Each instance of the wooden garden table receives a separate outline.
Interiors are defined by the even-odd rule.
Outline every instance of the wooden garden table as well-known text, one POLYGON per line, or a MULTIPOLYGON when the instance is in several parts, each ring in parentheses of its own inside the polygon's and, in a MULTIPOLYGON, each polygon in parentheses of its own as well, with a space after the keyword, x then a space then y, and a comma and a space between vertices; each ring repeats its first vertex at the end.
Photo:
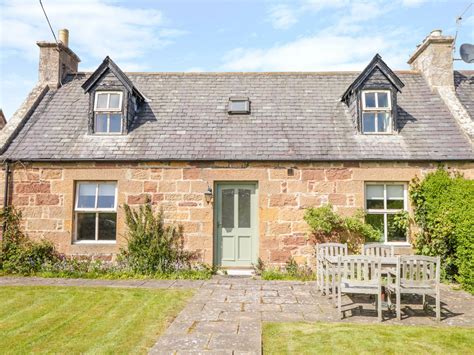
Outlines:
MULTIPOLYGON (((325 291, 326 295, 329 295, 330 284, 331 282, 331 287, 332 297, 334 301, 334 304, 336 304, 336 274, 339 274, 337 269, 338 265, 338 256, 325 256, 326 269, 325 272, 326 273, 324 282, 325 284, 325 291)), ((386 275, 397 266, 397 257, 379 257, 382 261, 382 274, 386 275)))

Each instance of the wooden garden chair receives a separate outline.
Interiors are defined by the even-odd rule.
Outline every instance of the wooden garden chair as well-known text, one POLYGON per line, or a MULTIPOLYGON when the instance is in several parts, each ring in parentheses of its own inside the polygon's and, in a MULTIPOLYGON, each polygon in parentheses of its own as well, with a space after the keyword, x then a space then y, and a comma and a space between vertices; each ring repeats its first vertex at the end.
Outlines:
POLYGON ((385 257, 394 257, 394 247, 389 245, 385 245, 380 243, 368 243, 363 245, 362 250, 362 255, 370 256, 385 257))
POLYGON ((382 295, 381 260, 379 257, 360 255, 351 255, 351 256, 338 257, 339 282, 338 283, 338 309, 342 319, 343 318, 342 303, 342 293, 376 295, 376 301, 378 317, 378 321, 382 321, 382 295))
POLYGON ((335 243, 324 243, 322 244, 316 244, 317 272, 317 289, 327 295, 329 295, 330 283, 332 284, 332 292, 335 296, 336 279, 335 281, 336 276, 337 258, 340 256, 347 256, 347 244, 335 243), (332 263, 328 261, 328 258, 332 259, 332 263))
POLYGON ((395 292, 396 298, 396 311, 397 319, 401 321, 401 294, 418 294, 423 296, 423 307, 425 310, 429 307, 426 301, 426 295, 432 295, 435 299, 436 320, 440 322, 440 257, 418 256, 401 256, 397 258, 397 265, 395 270, 389 274, 387 289, 390 294, 395 292))

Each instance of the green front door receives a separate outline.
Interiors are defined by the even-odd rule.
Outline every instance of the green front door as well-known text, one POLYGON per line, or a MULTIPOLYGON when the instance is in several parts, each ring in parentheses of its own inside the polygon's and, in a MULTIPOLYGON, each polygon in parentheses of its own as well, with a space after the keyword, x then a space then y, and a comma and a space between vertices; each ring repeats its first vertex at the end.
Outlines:
POLYGON ((257 222, 257 191, 255 183, 222 183, 217 184, 216 195, 216 250, 216 259, 218 265, 228 267, 248 267, 257 261, 258 246, 257 233, 258 229, 257 222))

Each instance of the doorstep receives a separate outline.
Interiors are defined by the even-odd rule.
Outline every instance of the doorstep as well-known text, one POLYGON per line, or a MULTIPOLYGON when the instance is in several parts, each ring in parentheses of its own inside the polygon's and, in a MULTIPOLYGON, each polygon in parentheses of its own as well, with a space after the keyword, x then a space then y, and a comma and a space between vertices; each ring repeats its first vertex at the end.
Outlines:
POLYGON ((250 277, 255 275, 255 272, 253 268, 223 268, 222 271, 226 272, 226 275, 229 276, 246 276, 250 277))

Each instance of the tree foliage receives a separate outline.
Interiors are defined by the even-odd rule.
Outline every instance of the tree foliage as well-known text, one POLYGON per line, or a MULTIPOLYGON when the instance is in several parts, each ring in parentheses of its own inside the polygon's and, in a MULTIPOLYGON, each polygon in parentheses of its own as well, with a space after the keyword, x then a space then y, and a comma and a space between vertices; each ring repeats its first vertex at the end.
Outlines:
POLYGON ((331 205, 326 205, 318 208, 308 208, 305 213, 304 219, 310 227, 313 235, 318 242, 339 242, 348 244, 348 249, 352 252, 359 252, 361 244, 370 241, 380 241, 380 232, 367 223, 364 223, 363 217, 363 213, 359 213, 354 216, 347 217, 338 215, 333 209, 331 205))
POLYGON ((466 179, 461 174, 452 174, 441 168, 434 172, 427 174, 423 181, 415 177, 410 186, 410 196, 414 210, 414 218, 419 228, 415 241, 415 246, 417 253, 424 255, 440 256, 442 261, 442 269, 444 278, 451 280, 455 279, 462 284, 465 289, 474 292, 474 181, 466 179))

